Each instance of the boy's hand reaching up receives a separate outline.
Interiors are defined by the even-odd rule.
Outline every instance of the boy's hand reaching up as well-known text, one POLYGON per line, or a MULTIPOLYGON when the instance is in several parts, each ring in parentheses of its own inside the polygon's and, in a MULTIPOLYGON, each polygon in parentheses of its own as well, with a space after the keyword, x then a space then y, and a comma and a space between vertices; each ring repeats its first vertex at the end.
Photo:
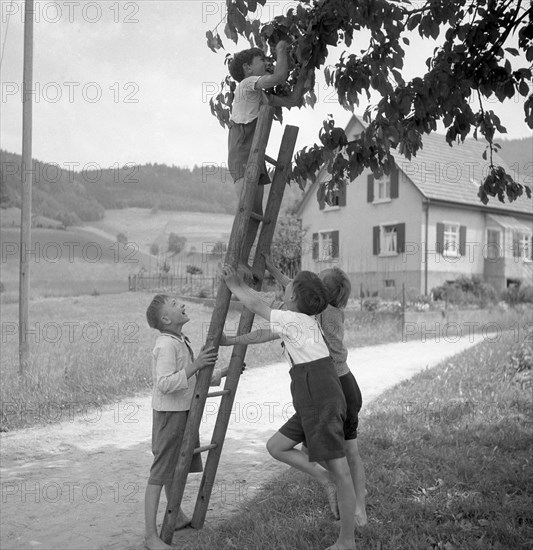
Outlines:
POLYGON ((280 40, 276 45, 276 49, 277 53, 282 53, 286 51, 288 47, 288 43, 284 40, 280 40))
POLYGON ((230 290, 237 288, 241 285, 243 281, 242 277, 233 267, 229 265, 225 265, 222 270, 222 275, 226 284, 230 290))

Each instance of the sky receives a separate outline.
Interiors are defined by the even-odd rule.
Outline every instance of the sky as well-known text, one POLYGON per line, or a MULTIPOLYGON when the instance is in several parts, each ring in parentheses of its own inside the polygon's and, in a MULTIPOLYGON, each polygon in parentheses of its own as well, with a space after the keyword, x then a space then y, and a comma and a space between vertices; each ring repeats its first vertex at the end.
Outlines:
MULTIPOLYGON (((235 45, 223 36, 225 2, 193 0, 138 0, 134 1, 98 0, 35 0, 33 87, 34 91, 32 152, 34 158, 74 170, 105 168, 127 164, 162 163, 191 167, 207 164, 225 166, 228 135, 209 110, 209 97, 219 92, 219 84, 226 74, 225 55, 249 47, 245 40, 235 45), (219 30, 227 49, 214 54, 206 45, 205 33, 220 23, 219 30)), ((1 28, 0 45, 4 45, 1 72, 1 148, 12 152, 21 153, 22 132, 23 1, 1 0, 1 28)), ((321 122, 331 113, 338 125, 345 126, 351 115, 337 104, 335 93, 325 87, 323 75, 318 75, 318 102, 314 109, 293 109, 285 114, 284 122, 300 126, 297 149, 317 142, 321 122)), ((488 104, 501 118, 510 138, 529 137, 532 133, 523 120, 523 97, 518 97, 502 105, 492 102, 488 104)), ((403 76, 408 79, 422 73, 425 61, 435 44, 412 37, 403 76)), ((272 1, 261 9, 260 18, 265 21, 281 14, 297 2, 272 1)), ((275 121, 267 151, 277 157, 277 146, 283 130, 275 121)), ((338 47, 327 60, 333 64, 341 51, 338 47)), ((367 104, 364 98, 356 113, 362 113, 367 104)))

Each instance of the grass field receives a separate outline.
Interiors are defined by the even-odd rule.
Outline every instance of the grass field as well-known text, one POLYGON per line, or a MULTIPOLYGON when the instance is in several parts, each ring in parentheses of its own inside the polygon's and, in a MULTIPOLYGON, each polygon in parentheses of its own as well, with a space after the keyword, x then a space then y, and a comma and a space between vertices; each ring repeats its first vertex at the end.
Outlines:
POLYGON ((186 248, 187 252, 193 247, 200 253, 206 250, 210 250, 212 245, 219 240, 228 241, 234 218, 232 215, 215 213, 159 211, 153 214, 150 209, 134 208, 118 210, 106 210, 105 219, 88 224, 89 228, 113 239, 120 232, 124 233, 130 241, 137 243, 140 251, 148 253, 152 244, 157 243, 161 250, 166 250, 169 234, 173 232, 187 239, 186 248))
MULTIPOLYGON (((424 372, 388 391, 365 409, 360 422, 359 444, 367 475, 369 525, 355 533, 357 548, 367 550, 523 550, 531 548, 533 543, 533 523, 531 512, 533 497, 531 449, 533 445, 532 388, 521 385, 515 369, 511 368, 511 356, 517 345, 511 332, 496 343, 485 341, 435 368, 424 372)), ((243 507, 240 514, 213 528, 204 528, 193 541, 180 546, 183 550, 219 549, 302 550, 326 548, 335 540, 338 528, 332 520, 324 493, 318 485, 294 470, 290 470, 266 486, 259 495, 243 507)), ((531 373, 531 343, 528 342, 529 368, 531 373)))
MULTIPOLYGON (((158 243, 161 251, 166 252, 170 231, 187 238, 187 243, 184 252, 168 259, 172 273, 183 275, 188 264, 200 265, 206 275, 212 275, 220 258, 202 255, 202 251, 210 251, 214 243, 220 240, 227 241, 233 220, 232 216, 221 214, 209 214, 208 224, 205 213, 151 212, 149 209, 107 210, 105 219, 82 227, 71 227, 67 230, 47 228, 32 228, 32 245, 25 253, 30 269, 30 297, 35 298, 42 297, 121 292, 127 290, 128 275, 138 273, 142 268, 148 273, 158 273, 158 259, 149 253, 151 244, 158 243), (129 240, 126 245, 116 242, 116 236, 123 232, 129 240), (191 247, 197 251, 191 254, 191 247)), ((20 228, 12 226, 16 218, 11 209, 4 211, 0 231, 1 261, 1 281, 4 286, 3 303, 16 302, 18 291, 20 240, 20 228)))

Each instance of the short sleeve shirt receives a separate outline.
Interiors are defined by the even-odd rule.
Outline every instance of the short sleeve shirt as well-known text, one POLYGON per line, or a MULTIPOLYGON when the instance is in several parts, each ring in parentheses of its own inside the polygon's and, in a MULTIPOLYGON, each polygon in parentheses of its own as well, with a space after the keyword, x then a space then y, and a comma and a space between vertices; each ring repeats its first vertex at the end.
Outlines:
POLYGON ((325 357, 329 357, 330 353, 322 335, 319 325, 315 317, 300 313, 291 311, 271 310, 270 319, 270 328, 273 333, 279 335, 285 345, 285 350, 288 360, 298 364, 311 362, 325 357))
POLYGON ((268 99, 264 91, 260 89, 256 89, 255 85, 260 76, 251 76, 242 80, 237 86, 235 90, 234 97, 230 119, 235 123, 246 124, 255 120, 258 116, 261 105, 268 103, 268 99))

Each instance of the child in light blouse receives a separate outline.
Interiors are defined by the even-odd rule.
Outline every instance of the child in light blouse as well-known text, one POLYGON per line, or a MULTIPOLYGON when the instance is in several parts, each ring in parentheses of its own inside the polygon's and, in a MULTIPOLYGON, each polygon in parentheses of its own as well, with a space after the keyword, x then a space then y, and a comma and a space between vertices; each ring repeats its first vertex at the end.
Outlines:
MULTIPOLYGON (((196 372, 217 362, 217 354, 213 348, 202 349, 196 360, 187 338, 182 332, 182 326, 190 320, 186 313, 185 304, 178 303, 176 299, 167 295, 156 295, 148 307, 146 315, 149 326, 160 331, 153 350, 152 363, 153 392, 152 397, 153 418, 152 433, 152 450, 154 458, 151 468, 145 495, 145 543, 149 550, 163 550, 172 548, 159 538, 156 525, 157 513, 161 491, 164 485, 168 500, 170 488, 178 460, 181 445, 196 382, 196 372)), ((202 472, 201 455, 193 455, 190 472, 202 472)), ((221 370, 215 369, 211 381, 211 385, 219 385, 222 377, 227 374, 227 368, 221 370)), ((184 528, 191 522, 179 508, 176 529, 184 528)))

